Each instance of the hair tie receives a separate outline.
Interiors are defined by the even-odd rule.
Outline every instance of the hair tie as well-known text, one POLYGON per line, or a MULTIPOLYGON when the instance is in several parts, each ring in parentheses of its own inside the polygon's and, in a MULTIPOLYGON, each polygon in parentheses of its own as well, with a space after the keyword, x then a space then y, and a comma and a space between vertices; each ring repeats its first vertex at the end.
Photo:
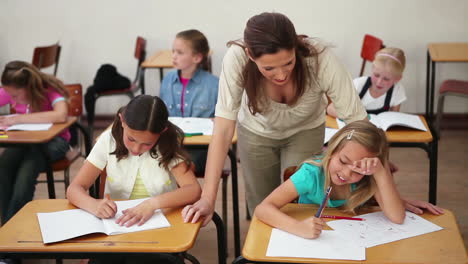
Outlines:
POLYGON ((354 135, 355 130, 353 130, 355 129, 351 130, 348 134, 346 138, 349 140, 352 139, 353 133, 354 135))
POLYGON ((394 60, 400 64, 401 65, 402 65, 401 61, 396 57, 392 55, 385 53, 378 53, 377 56, 383 56, 388 57, 394 60))

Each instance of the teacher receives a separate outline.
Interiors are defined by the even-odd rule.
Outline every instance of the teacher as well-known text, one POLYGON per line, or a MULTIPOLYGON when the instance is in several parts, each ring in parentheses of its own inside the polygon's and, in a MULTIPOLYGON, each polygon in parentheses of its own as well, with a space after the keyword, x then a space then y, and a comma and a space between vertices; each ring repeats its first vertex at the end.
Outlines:
POLYGON ((205 226, 212 217, 222 168, 235 130, 237 119, 238 149, 245 180, 248 210, 252 216, 256 206, 280 184, 282 172, 287 167, 297 165, 314 154, 320 153, 323 145, 325 125, 325 109, 327 105, 326 94, 334 103, 338 116, 347 123, 366 118, 366 112, 357 95, 350 75, 328 47, 319 41, 302 35, 297 35, 293 24, 286 16, 279 13, 263 13, 248 19, 242 40, 228 42, 229 48, 223 60, 219 84, 219 93, 216 107, 213 136, 209 148, 205 174, 205 182, 200 200, 184 208, 182 215, 185 221, 197 222, 203 216, 205 226))

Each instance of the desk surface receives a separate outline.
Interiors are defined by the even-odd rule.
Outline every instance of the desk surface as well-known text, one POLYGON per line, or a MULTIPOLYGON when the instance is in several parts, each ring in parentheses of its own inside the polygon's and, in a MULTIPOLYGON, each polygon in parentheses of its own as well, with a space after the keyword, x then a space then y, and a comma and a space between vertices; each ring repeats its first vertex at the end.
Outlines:
POLYGON ((468 62, 468 43, 429 43, 428 48, 432 61, 439 62, 468 62))
POLYGON ((8 138, 0 138, 0 144, 31 144, 44 143, 49 141, 58 135, 64 130, 69 127, 76 122, 77 118, 75 117, 69 117, 65 123, 59 123, 53 124, 51 128, 45 131, 7 131, 8 138))
POLYGON ((165 210, 164 213, 172 227, 144 231, 118 235, 108 236, 104 234, 92 234, 60 242, 44 245, 42 239, 36 213, 39 212, 52 212, 56 211, 76 208, 64 199, 54 199, 52 200, 34 200, 30 202, 24 207, 8 222, 4 226, 0 228, 0 252, 16 253, 27 252, 54 253, 53 252, 126 252, 144 253, 153 252, 164 252, 168 253, 177 252, 183 252, 191 248, 196 238, 200 228, 201 222, 194 224, 188 223, 184 223, 181 214, 182 208, 165 210))
POLYGON ((173 68, 172 57, 172 51, 170 50, 162 50, 157 52, 149 58, 144 61, 141 66, 144 68, 173 68))
MULTIPOLYGON (((394 127, 389 128, 386 132, 387 138, 390 143, 428 143, 433 141, 433 138, 427 123, 424 117, 420 116, 421 119, 428 131, 422 131, 414 129, 402 127, 394 127)), ((328 115, 326 117, 326 126, 332 128, 338 128, 337 124, 336 119, 328 115)))
MULTIPOLYGON (((445 209, 445 213, 441 216, 437 216, 426 213, 422 215, 422 217, 444 228, 443 230, 372 247, 366 249, 366 260, 362 262, 347 260, 333 260, 319 259, 320 263, 419 263, 467 263, 467 257, 463 241, 453 213, 445 209)), ((245 258, 252 261, 270 261, 300 263, 316 263, 318 259, 293 258, 265 257, 272 228, 260 221, 254 216, 250 225, 242 253, 245 258)), ((317 205, 293 204, 288 204, 282 210, 288 214, 298 219, 304 219, 311 216, 316 211, 317 205)), ((325 208, 325 214, 342 215, 346 215, 335 208, 325 208)))

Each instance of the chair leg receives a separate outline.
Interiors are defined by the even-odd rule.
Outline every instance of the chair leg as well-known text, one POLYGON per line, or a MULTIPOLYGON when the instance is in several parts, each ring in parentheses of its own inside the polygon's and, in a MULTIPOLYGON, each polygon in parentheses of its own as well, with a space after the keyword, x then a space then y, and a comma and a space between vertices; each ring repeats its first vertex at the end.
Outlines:
POLYGON ((444 93, 440 93, 439 96, 437 108, 437 112, 435 126, 436 135, 437 139, 440 139, 440 131, 441 121, 443 113, 443 109, 445 97, 445 95, 444 93))
POLYGON ((64 180, 65 190, 65 194, 66 196, 66 192, 68 187, 70 183, 70 169, 69 167, 64 170, 64 180))

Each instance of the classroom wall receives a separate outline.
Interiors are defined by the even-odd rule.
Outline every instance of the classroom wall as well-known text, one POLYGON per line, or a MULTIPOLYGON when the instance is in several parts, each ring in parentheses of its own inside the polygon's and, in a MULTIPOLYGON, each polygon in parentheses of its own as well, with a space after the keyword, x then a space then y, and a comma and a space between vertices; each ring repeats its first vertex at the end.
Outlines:
MULTIPOLYGON (((144 36, 148 41, 148 56, 160 49, 170 49, 175 34, 179 31, 195 27, 205 33, 214 52, 213 57, 213 73, 219 76, 222 59, 226 49, 225 42, 242 37, 244 26, 249 17, 265 11, 274 11, 286 14, 295 24, 297 32, 323 39, 334 47, 334 51, 355 78, 359 74, 361 62, 360 50, 364 34, 369 33, 382 38, 386 45, 400 47, 407 53, 407 67, 402 81, 407 89, 408 100, 403 106, 402 111, 421 113, 425 111, 426 59, 427 44, 431 42, 468 42, 468 0, 397 0, 387 1, 365 0, 330 0, 326 1, 308 0, 286 1, 282 0, 232 1, 209 0, 201 1, 107 0, 95 1, 89 0, 71 1, 49 0, 1 0, 0 5, 0 69, 8 62, 15 59, 31 61, 34 47, 59 42, 63 47, 57 76, 67 83, 80 82, 85 88, 90 85, 99 66, 104 63, 111 63, 117 66, 119 72, 133 79, 136 69, 136 61, 133 56, 136 35, 144 36)), ((437 64, 436 87, 444 78, 456 78, 468 80, 468 63, 437 64)), ((113 114, 119 106, 127 103, 128 99, 124 96, 100 98, 96 114, 113 114)), ((159 74, 157 70, 147 70, 146 75, 146 88, 149 94, 159 94, 159 74)), ((446 112, 468 112, 468 101, 462 98, 450 98, 446 106, 446 112)))

